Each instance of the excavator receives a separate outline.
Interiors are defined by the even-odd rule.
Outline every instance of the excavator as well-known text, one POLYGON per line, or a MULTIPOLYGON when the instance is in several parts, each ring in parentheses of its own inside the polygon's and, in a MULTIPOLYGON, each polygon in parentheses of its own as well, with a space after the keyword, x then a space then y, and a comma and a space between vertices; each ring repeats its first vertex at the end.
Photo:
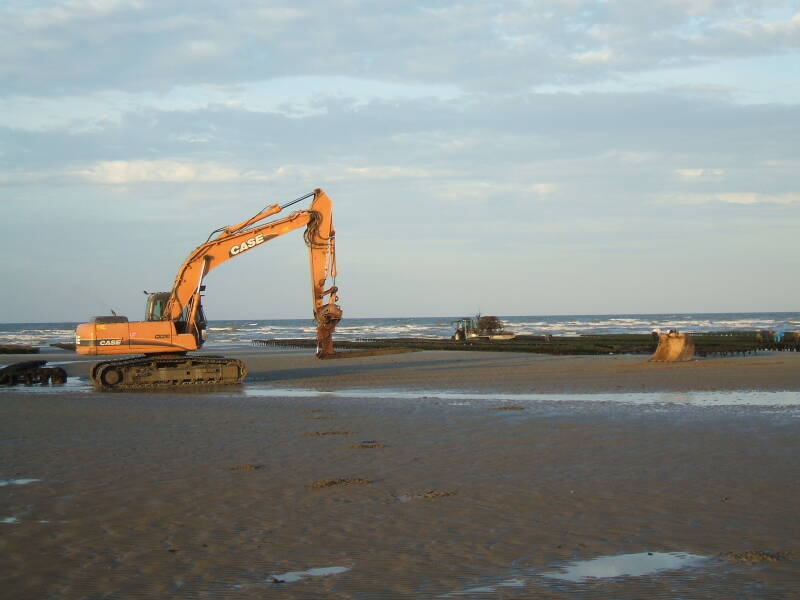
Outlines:
POLYGON ((335 239, 330 198, 320 188, 283 205, 269 205, 248 220, 213 231, 205 242, 192 251, 178 270, 171 291, 147 294, 145 321, 129 321, 125 316, 98 316, 76 327, 76 352, 90 356, 141 354, 141 356, 99 362, 90 370, 90 377, 96 389, 113 390, 209 385, 224 385, 240 383, 247 373, 244 363, 236 359, 188 354, 201 348, 207 338, 207 323, 201 303, 205 277, 215 268, 252 250, 283 234, 305 226, 304 239, 310 254, 313 312, 317 327, 317 358, 335 357, 332 335, 342 316, 336 284, 335 239), (308 209, 295 211, 283 218, 264 222, 270 217, 307 198, 313 198, 308 209))

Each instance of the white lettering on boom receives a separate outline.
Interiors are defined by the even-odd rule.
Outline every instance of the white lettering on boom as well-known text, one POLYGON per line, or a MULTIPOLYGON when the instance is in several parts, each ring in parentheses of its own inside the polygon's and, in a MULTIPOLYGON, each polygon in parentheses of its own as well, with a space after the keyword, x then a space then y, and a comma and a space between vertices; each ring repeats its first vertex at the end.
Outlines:
POLYGON ((230 248, 229 252, 230 256, 235 256, 258 245, 263 243, 265 240, 263 234, 259 234, 255 236, 246 240, 240 244, 235 245, 230 248))

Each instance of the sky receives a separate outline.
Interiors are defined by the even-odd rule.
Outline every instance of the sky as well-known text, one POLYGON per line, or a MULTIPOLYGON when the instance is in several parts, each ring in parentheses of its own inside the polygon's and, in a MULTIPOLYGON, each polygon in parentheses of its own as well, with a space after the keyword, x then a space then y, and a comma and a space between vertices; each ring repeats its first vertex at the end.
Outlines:
MULTIPOLYGON (((294 1, 6 0, 0 11, 0 322, 82 321, 113 310, 132 319, 143 319, 145 291, 169 290, 181 261, 216 228, 243 220, 270 204, 281 204, 323 187, 334 203, 340 300, 346 318, 483 314, 511 315, 798 311, 800 299, 800 0, 513 0, 505 1, 323 0, 294 1)), ((206 278, 205 313, 213 319, 311 318, 306 247, 298 230, 226 263, 206 278)))

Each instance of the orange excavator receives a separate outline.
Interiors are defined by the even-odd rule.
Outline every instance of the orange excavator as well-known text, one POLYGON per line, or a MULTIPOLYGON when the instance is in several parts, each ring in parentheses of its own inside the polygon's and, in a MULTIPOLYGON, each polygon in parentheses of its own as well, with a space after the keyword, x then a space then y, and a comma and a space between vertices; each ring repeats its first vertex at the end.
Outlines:
POLYGON ((206 385, 227 385, 241 382, 248 372, 240 360, 219 357, 191 355, 187 353, 201 348, 207 337, 207 323, 201 303, 204 279, 213 269, 286 233, 305 226, 304 239, 310 253, 313 312, 317 327, 317 358, 334 357, 332 335, 343 313, 337 303, 335 244, 331 200, 320 188, 283 205, 270 205, 243 222, 215 230, 206 241, 191 252, 178 271, 171 291, 148 294, 144 321, 129 321, 126 317, 118 315, 93 317, 89 323, 78 325, 76 332, 76 352, 85 355, 120 355, 143 354, 137 357, 99 362, 91 369, 90 378, 97 389, 130 389, 206 385), (308 209, 296 211, 281 219, 263 222, 268 218, 307 198, 313 198, 308 209))

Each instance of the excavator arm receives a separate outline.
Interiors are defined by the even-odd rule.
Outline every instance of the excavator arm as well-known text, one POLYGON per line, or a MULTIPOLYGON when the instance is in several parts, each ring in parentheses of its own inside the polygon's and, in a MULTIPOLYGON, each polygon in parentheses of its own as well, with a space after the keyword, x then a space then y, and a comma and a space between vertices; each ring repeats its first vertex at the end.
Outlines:
POLYGON ((335 242, 331 200, 323 190, 317 189, 312 193, 298 198, 284 205, 269 205, 248 220, 213 231, 206 242, 194 249, 180 267, 160 319, 186 323, 188 329, 202 345, 201 333, 197 328, 200 299, 204 279, 208 273, 225 262, 235 258, 281 235, 305 226, 304 240, 309 249, 313 312, 317 327, 317 356, 323 358, 334 354, 332 334, 342 315, 340 307, 336 304, 338 288, 334 284, 336 275, 335 242), (313 197, 310 207, 305 210, 298 210, 281 219, 264 222, 269 217, 277 214, 286 208, 309 197, 313 197))

